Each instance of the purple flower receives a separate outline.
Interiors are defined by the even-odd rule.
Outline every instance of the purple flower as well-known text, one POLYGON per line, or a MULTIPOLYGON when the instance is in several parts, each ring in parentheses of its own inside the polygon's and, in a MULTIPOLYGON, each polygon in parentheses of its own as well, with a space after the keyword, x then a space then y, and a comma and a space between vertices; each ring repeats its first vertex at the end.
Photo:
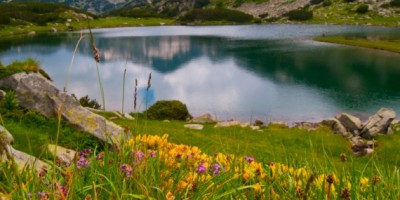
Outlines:
POLYGON ((90 155, 92 152, 92 150, 90 148, 86 148, 84 151, 86 155, 90 155))
POLYGON ((204 163, 200 163, 198 167, 198 168, 195 169, 195 171, 201 174, 202 173, 206 172, 207 168, 206 168, 204 163))
POLYGON ((121 171, 125 173, 128 178, 132 173, 133 169, 132 168, 129 164, 122 164, 121 167, 121 171))
POLYGON ((156 155, 156 152, 154 151, 150 151, 150 155, 153 159, 156 155))
POLYGON ((135 154, 136 158, 140 161, 141 161, 145 154, 141 151, 137 151, 135 154))
POLYGON ((76 164, 77 168, 79 169, 83 167, 85 168, 89 167, 90 163, 90 162, 83 157, 80 157, 76 164))
POLYGON ((104 157, 104 152, 102 152, 97 155, 96 156, 96 160, 102 160, 104 157))
POLYGON ((254 161, 254 158, 252 157, 246 156, 245 159, 248 163, 250 163, 254 161))
POLYGON ((40 199, 47 199, 48 198, 48 194, 45 192, 38 192, 37 195, 38 195, 40 199))
POLYGON ((220 171, 220 165, 216 163, 212 166, 214 166, 213 176, 214 174, 214 176, 220 173, 219 169, 220 171))

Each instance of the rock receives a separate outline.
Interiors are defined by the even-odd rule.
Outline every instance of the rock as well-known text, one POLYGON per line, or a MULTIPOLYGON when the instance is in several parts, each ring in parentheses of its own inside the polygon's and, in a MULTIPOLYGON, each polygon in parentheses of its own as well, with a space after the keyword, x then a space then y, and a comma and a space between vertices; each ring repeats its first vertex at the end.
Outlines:
POLYGON ((6 92, 2 90, 0 90, 0 101, 3 100, 6 95, 6 92))
POLYGON ((164 123, 169 123, 171 121, 167 120, 163 120, 164 123))
POLYGON ((335 118, 330 118, 322 121, 321 123, 326 125, 332 128, 332 129, 334 133, 338 133, 346 137, 350 136, 349 135, 349 134, 345 128, 340 122, 340 121, 335 118))
POLYGON ((361 136, 368 139, 374 137, 376 134, 381 133, 385 134, 390 133, 390 128, 391 122, 395 119, 396 115, 396 113, 391 109, 385 108, 381 108, 375 115, 371 116, 362 128, 360 132, 361 136))
MULTIPOLYGON (((120 114, 120 113, 116 111, 112 111, 113 114, 117 117, 121 119, 125 118, 120 114)), ((99 111, 102 112, 102 110, 99 111)))
POLYGON ((200 124, 185 124, 184 127, 189 129, 196 130, 202 130, 204 126, 200 124))
POLYGON ((212 115, 208 113, 203 115, 202 115, 194 118, 189 121, 189 122, 194 123, 211 123, 216 122, 216 120, 212 118, 214 117, 210 116, 212 115))
POLYGON ((31 31, 27 34, 30 35, 35 35, 37 33, 35 31, 31 31))
POLYGON ((57 29, 53 27, 50 29, 51 34, 52 33, 56 33, 57 31, 57 29))
POLYGON ((399 119, 395 119, 390 123, 393 125, 395 125, 400 124, 400 120, 399 119))
POLYGON ((259 130, 261 128, 258 126, 251 126, 249 127, 253 130, 259 130))
POLYGON ((356 130, 360 130, 362 127, 362 123, 360 119, 354 116, 347 113, 343 113, 336 117, 339 121, 344 127, 346 130, 352 132, 356 130))
POLYGON ((276 122, 271 122, 267 125, 278 125, 279 126, 288 127, 288 123, 281 121, 274 121, 276 122))
POLYGON ((293 127, 296 128, 302 129, 310 131, 316 130, 321 127, 319 123, 305 122, 295 122, 293 127))
POLYGON ((245 123, 240 123, 240 125, 242 128, 246 128, 246 127, 250 126, 250 122, 243 122, 245 123))
POLYGON ((63 147, 54 145, 55 144, 49 144, 47 148, 51 155, 57 158, 61 161, 67 164, 67 165, 71 164, 75 157, 76 153, 74 150, 67 149, 63 147))
POLYGON ((61 92, 48 80, 38 73, 19 73, 0 79, 0 87, 3 88, 15 90, 19 104, 19 105, 27 109, 33 109, 49 118, 56 117, 57 113, 61 112, 62 117, 71 124, 89 133, 103 141, 106 141, 110 143, 119 144, 120 140, 128 136, 124 133, 124 129, 109 121, 103 117, 94 113, 83 107, 79 103, 75 98, 63 92, 61 92))
POLYGON ((214 126, 215 128, 222 127, 226 127, 237 126, 241 126, 241 122, 237 121, 221 121, 223 122, 219 122, 214 126))
MULTIPOLYGON (((24 169, 33 167, 38 173, 42 172, 43 171, 47 171, 51 168, 50 165, 40 160, 33 156, 27 154, 23 152, 16 150, 12 147, 8 145, 6 146, 6 150, 14 160, 18 166, 19 170, 20 171, 24 170, 24 169)), ((3 155, 0 155, 1 160, 4 161, 8 162, 9 160, 7 157, 6 153, 3 153, 3 155)))
POLYGON ((124 113, 123 117, 124 115, 124 119, 125 118, 129 120, 135 120, 134 116, 133 118, 129 113, 124 113))
POLYGON ((13 136, 9 133, 9 131, 2 126, 0 124, 0 143, 1 141, 1 140, 4 136, 5 138, 5 140, 6 144, 10 144, 10 145, 14 144, 14 140, 13 136))

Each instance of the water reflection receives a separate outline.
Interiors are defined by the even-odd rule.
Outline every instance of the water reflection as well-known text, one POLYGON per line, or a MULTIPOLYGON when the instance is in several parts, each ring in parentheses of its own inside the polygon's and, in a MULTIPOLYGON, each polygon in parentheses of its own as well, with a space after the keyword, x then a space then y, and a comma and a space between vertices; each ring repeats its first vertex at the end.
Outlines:
MULTIPOLYGON (((253 31, 238 29, 243 27, 217 27, 199 27, 196 34, 190 32, 193 27, 185 32, 175 27, 135 28, 117 32, 113 29, 95 32, 95 42, 101 53, 102 60, 100 66, 101 76, 104 83, 107 109, 121 109, 122 85, 122 77, 125 64, 127 71, 125 110, 133 110, 133 82, 136 77, 139 81, 139 107, 142 111, 146 106, 145 96, 148 73, 153 72, 152 90, 150 90, 148 105, 160 99, 178 99, 187 104, 191 113, 195 115, 210 112, 220 118, 237 118, 245 120, 252 116, 269 120, 315 120, 344 111, 363 113, 371 113, 383 106, 391 107, 400 112, 399 96, 400 70, 397 64, 400 60, 400 55, 380 51, 314 42, 306 38, 312 35, 319 35, 323 29, 331 34, 338 33, 353 35, 364 35, 381 33, 386 37, 396 37, 389 29, 376 27, 365 32, 365 28, 343 27, 340 32, 338 27, 310 26, 294 27, 245 26, 253 31), (275 35, 283 29, 291 34, 275 35), (154 30, 164 30, 156 35, 154 30), (235 36, 232 30, 238 30, 235 36), (138 34, 128 35, 132 31, 138 34), (146 30, 149 36, 143 36, 146 30)), ((0 44, 0 59, 5 63, 28 57, 37 58, 53 78, 59 89, 63 87, 68 66, 77 37, 76 33, 53 36, 41 36, 0 44)), ((85 40, 79 48, 72 71, 70 84, 68 91, 79 96, 88 95, 92 98, 100 99, 95 68, 89 41, 85 40)))

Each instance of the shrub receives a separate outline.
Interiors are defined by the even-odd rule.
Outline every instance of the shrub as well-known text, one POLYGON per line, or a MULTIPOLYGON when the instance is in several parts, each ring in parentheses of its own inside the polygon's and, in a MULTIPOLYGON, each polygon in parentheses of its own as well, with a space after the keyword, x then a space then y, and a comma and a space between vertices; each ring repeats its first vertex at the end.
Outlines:
MULTIPOLYGON (((97 101, 96 99, 90 99, 87 94, 86 96, 80 98, 79 101, 80 105, 82 106, 91 108, 96 109, 100 109, 101 107, 101 106, 97 101)), ((77 99, 75 95, 73 94, 71 95, 77 99)))
POLYGON ((241 23, 249 22, 253 20, 253 16, 239 11, 226 9, 222 8, 218 8, 214 9, 196 9, 190 12, 183 16, 182 16, 180 20, 184 22, 203 21, 225 21, 241 23))
POLYGON ((312 11, 310 11, 305 9, 301 9, 299 10, 295 10, 291 11, 288 13, 287 13, 289 20, 302 21, 308 20, 312 18, 313 16, 313 15, 312 11))
POLYGON ((357 0, 344 0, 344 2, 348 3, 355 2, 357 0))
POLYGON ((356 10, 356 12, 360 14, 364 14, 367 13, 369 8, 368 5, 364 4, 360 5, 356 10))
POLYGON ((12 111, 18 108, 19 103, 18 102, 16 98, 15 92, 13 91, 8 91, 4 97, 4 98, 1 103, 1 107, 6 110, 8 111, 12 111))
POLYGON ((390 3, 391 6, 396 7, 400 7, 400 0, 392 0, 390 3))
POLYGON ((167 120, 185 120, 191 117, 185 104, 184 104, 179 101, 175 100, 171 100, 167 101, 168 100, 161 100, 163 101, 158 101, 147 110, 146 110, 144 114, 150 119, 161 120, 169 119, 167 120))
POLYGON ((326 7, 327 7, 333 4, 332 3, 330 0, 324 0, 323 2, 323 6, 326 7))
POLYGON ((319 4, 323 2, 325 0, 310 0, 310 4, 313 5, 319 4))

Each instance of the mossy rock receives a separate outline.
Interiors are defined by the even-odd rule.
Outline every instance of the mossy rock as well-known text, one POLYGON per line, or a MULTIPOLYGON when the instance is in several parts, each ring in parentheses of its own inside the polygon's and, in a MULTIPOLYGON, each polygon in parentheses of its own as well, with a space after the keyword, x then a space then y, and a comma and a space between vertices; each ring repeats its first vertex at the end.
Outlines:
POLYGON ((158 101, 153 105, 146 111, 145 110, 145 115, 147 115, 148 119, 163 120, 186 120, 191 118, 192 117, 189 113, 187 108, 186 105, 181 102, 177 100, 160 100, 162 101, 158 101))

